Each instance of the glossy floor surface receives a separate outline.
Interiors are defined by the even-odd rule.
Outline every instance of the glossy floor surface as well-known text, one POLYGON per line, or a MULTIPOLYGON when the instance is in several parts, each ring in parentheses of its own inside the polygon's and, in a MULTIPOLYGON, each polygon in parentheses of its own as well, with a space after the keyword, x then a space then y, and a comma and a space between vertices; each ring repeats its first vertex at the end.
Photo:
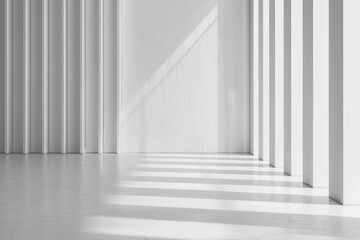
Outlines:
POLYGON ((300 177, 292 177, 284 175, 281 169, 269 168, 268 164, 246 155, 179 155, 154 154, 146 155, 0 155, 0 240, 14 240, 21 239, 31 240, 52 239, 117 239, 132 240, 199 239, 203 240, 226 239, 360 239, 360 206, 341 206, 329 200, 327 196, 328 189, 312 189, 303 185, 300 177))

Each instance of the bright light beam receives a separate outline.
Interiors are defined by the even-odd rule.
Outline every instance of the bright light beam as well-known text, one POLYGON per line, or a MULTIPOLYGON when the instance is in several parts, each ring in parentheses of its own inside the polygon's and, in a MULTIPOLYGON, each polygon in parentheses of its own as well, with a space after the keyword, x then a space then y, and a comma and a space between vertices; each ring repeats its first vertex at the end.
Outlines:
POLYGON ((213 191, 221 193, 222 192, 254 193, 269 194, 282 194, 291 195, 314 196, 319 196, 328 197, 328 189, 318 189, 298 187, 287 188, 275 186, 257 186, 235 185, 218 184, 186 183, 162 182, 154 182, 146 181, 148 182, 132 181, 124 181, 119 184, 119 187, 124 188, 134 188, 157 189, 178 190, 201 191, 213 191))
POLYGON ((252 201, 242 200, 207 199, 195 198, 160 197, 156 196, 142 196, 124 195, 122 196, 107 196, 105 199, 105 203, 113 205, 123 205, 140 206, 155 207, 178 208, 191 209, 214 210, 246 212, 274 213, 279 214, 294 214, 301 215, 324 216, 349 217, 360 218, 360 206, 349 206, 322 204, 308 204, 285 202, 252 201))

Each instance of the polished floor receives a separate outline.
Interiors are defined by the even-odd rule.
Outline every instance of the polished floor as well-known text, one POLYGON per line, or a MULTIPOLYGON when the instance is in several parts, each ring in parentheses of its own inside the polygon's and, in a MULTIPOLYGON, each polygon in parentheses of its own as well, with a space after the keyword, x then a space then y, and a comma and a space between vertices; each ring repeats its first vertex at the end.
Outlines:
POLYGON ((224 239, 230 240, 247 239, 360 239, 360 206, 342 206, 328 199, 328 189, 312 189, 303 185, 301 177, 291 177, 283 174, 282 169, 269 168, 268 164, 247 155, 217 155, 161 154, 133 155, 0 155, 0 239, 18 240, 65 239, 117 239, 132 240, 199 239, 203 240, 224 239))

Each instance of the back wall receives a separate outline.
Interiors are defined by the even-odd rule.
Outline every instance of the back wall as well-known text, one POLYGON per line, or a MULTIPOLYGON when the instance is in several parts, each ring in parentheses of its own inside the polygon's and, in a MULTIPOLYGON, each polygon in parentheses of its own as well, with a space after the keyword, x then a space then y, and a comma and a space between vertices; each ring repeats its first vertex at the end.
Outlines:
POLYGON ((6 19, 0 27, 0 71, 0 152, 109 153, 121 152, 228 153, 249 152, 249 0, 76 0, 72 1, 42 0, 18 1, 0 0, 0 19, 6 19))

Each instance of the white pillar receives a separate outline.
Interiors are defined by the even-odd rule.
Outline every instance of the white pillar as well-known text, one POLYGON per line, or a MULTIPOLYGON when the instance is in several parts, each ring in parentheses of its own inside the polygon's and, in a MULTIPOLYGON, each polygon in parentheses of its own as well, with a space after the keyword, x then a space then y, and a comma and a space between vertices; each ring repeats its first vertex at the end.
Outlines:
POLYGON ((67 151, 67 124, 68 120, 67 115, 67 95, 68 67, 68 6, 67 1, 69 0, 63 0, 62 5, 62 55, 62 88, 61 105, 62 115, 61 113, 62 118, 61 123, 62 123, 61 134, 61 153, 66 153, 67 151))
POLYGON ((302 84, 303 78, 302 68, 303 62, 303 43, 302 39, 303 27, 303 0, 290 0, 283 2, 285 3, 284 7, 285 37, 284 43, 285 47, 285 54, 284 65, 285 69, 284 82, 285 93, 284 98, 285 105, 284 132, 284 172, 293 176, 302 175, 302 144, 303 146, 302 138, 303 120, 302 122, 303 98, 302 84))
POLYGON ((269 161, 269 129, 270 125, 269 120, 269 60, 269 34, 270 30, 269 19, 269 0, 259 0, 259 158, 264 161, 269 161))
POLYGON ((82 154, 86 153, 85 141, 86 137, 86 125, 85 118, 86 114, 85 111, 86 107, 85 103, 86 99, 86 60, 86 26, 85 22, 86 18, 86 0, 81 0, 80 4, 81 4, 80 16, 81 24, 81 70, 80 91, 80 145, 80 153, 82 154))
POLYGON ((251 42, 250 40, 251 51, 250 58, 251 56, 250 86, 251 95, 250 104, 251 104, 250 111, 250 121, 251 125, 250 134, 250 153, 255 156, 259 156, 259 0, 250 1, 250 9, 251 13, 250 18, 251 42))
POLYGON ((284 0, 270 0, 270 165, 274 167, 283 167, 284 161, 284 0))
POLYGON ((23 62, 23 118, 23 153, 30 153, 30 46, 30 23, 31 17, 30 0, 24 0, 23 5, 23 12, 24 10, 23 19, 23 57, 24 55, 23 62))
POLYGON ((303 95, 304 99, 303 104, 303 128, 303 165, 303 175, 304 183, 312 187, 328 187, 329 147, 329 49, 329 0, 304 0, 303 11, 304 36, 303 63, 303 95))
POLYGON ((104 0, 100 0, 99 3, 99 57, 100 55, 99 64, 99 74, 98 95, 99 99, 98 100, 98 107, 99 111, 98 120, 98 153, 101 154, 103 153, 103 147, 104 143, 103 137, 104 131, 103 127, 104 117, 104 97, 103 99, 104 90, 103 92, 104 86, 104 0))
POLYGON ((43 40, 42 49, 42 153, 48 153, 48 146, 49 138, 48 134, 49 130, 48 107, 48 103, 49 95, 48 97, 49 87, 49 63, 48 65, 49 59, 49 4, 48 0, 42 0, 42 42, 43 40))
POLYGON ((122 80, 122 63, 121 59, 122 53, 122 34, 121 36, 122 28, 122 0, 117 1, 117 52, 118 50, 117 57, 117 89, 117 152, 119 155, 122 151, 122 140, 121 142, 122 136, 121 138, 122 132, 121 128, 122 116, 122 84, 121 86, 122 80))
POLYGON ((360 0, 330 0, 330 106, 330 197, 343 204, 360 204, 360 190, 359 186, 360 180, 360 149, 359 145, 360 141, 360 110, 359 106, 360 100, 360 31, 359 25, 360 19, 360 0))
POLYGON ((5 50, 5 77, 4 89, 5 93, 5 109, 4 107, 5 113, 5 142, 4 147, 7 154, 12 152, 13 145, 12 142, 13 135, 12 132, 12 104, 13 106, 12 99, 12 78, 13 76, 12 71, 13 63, 12 65, 13 59, 12 50, 13 46, 12 41, 13 43, 12 32, 13 23, 12 18, 13 18, 12 9, 12 4, 13 4, 11 0, 6 0, 5 3, 5 50))

